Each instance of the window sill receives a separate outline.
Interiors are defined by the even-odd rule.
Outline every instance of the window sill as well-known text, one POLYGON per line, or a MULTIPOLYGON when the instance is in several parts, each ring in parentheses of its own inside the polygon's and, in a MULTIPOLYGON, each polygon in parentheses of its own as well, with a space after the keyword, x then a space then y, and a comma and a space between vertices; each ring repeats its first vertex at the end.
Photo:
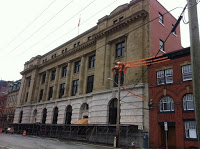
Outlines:
POLYGON ((159 110, 158 114, 170 114, 175 113, 175 111, 171 111, 161 112, 159 110))
POLYGON ((194 110, 183 110, 183 113, 194 113, 194 110))
POLYGON ((192 81, 192 79, 187 79, 189 80, 183 80, 183 82, 192 81))
POLYGON ((159 20, 159 22, 162 26, 166 26, 161 22, 159 20))
POLYGON ((183 140, 188 141, 198 141, 198 139, 196 138, 186 138, 183 140))

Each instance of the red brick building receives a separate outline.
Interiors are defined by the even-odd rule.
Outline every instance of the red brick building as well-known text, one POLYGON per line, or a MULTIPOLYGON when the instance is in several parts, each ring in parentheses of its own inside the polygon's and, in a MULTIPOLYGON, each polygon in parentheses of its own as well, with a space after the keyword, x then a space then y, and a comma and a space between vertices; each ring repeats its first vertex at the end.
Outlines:
POLYGON ((6 110, 5 112, 7 100, 7 95, 1 95, 0 98, 0 128, 3 128, 6 121, 6 110))
POLYGON ((169 148, 175 148, 179 149, 190 148, 197 148, 198 146, 195 117, 194 108, 193 96, 192 77, 192 72, 190 55, 190 51, 189 47, 184 49, 179 50, 166 54, 171 60, 166 62, 155 64, 149 67, 149 77, 148 75, 149 83, 149 104, 150 108, 149 117, 150 126, 149 141, 150 147, 155 148, 161 148, 166 146, 166 141, 168 144, 169 148), (164 125, 167 121, 167 141, 166 140, 166 133, 164 125))

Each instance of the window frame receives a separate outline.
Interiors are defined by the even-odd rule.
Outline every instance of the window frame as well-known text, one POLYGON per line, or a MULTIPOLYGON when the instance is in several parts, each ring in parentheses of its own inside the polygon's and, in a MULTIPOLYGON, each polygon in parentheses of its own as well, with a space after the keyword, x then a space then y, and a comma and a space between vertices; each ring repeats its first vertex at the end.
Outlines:
POLYGON ((173 68, 171 68, 162 70, 156 72, 157 76, 157 85, 172 84, 174 82, 173 79, 173 68), (171 71, 171 75, 167 74, 167 71, 171 71), (172 81, 170 82, 166 80, 170 80, 170 77, 172 81), (161 79, 161 83, 159 83, 160 81, 161 79))
POLYGON ((52 70, 51 75, 51 81, 55 80, 56 74, 56 70, 52 70))
POLYGON ((44 89, 41 89, 40 91, 39 102, 42 101, 44 92, 44 89))
POLYGON ((195 120, 189 120, 184 122, 185 128, 185 138, 188 139, 197 139, 197 135, 196 122, 195 120), (191 136, 192 134, 190 133, 196 133, 192 135, 195 135, 195 137, 191 136))
POLYGON ((46 80, 46 73, 45 73, 43 74, 42 75, 42 82, 40 83, 44 84, 46 80))
POLYGON ((171 97, 167 96, 165 96, 162 98, 161 99, 159 103, 160 107, 160 110, 158 110, 162 113, 169 112, 174 112, 174 101, 171 97), (170 109, 165 109, 168 108, 170 109))
POLYGON ((160 49, 159 47, 160 51, 164 51, 165 53, 165 42, 164 41, 160 39, 159 41, 159 45, 160 49))
POLYGON ((89 70, 91 68, 94 68, 95 67, 96 55, 93 55, 89 57, 89 61, 88 66, 89 70))
POLYGON ((183 110, 186 111, 194 111, 194 99, 193 94, 186 94, 183 98, 183 110), (189 107, 192 105, 192 108, 189 107))
POLYGON ((163 13, 162 15, 159 11, 159 17, 158 15, 159 20, 159 24, 160 22, 163 26, 164 24, 164 18, 163 13))
POLYGON ((125 47, 125 41, 123 41, 116 44, 115 54, 115 58, 119 58, 125 56, 125 49, 126 45, 125 47))
POLYGON ((87 89, 86 93, 89 93, 93 91, 93 86, 94 88, 93 84, 94 86, 94 75, 90 75, 92 76, 88 76, 87 81, 87 89))
POLYGON ((62 67, 62 72, 61 77, 66 77, 67 75, 67 67, 69 66, 66 66, 62 67))
POLYGON ((53 88, 55 87, 52 86, 50 87, 49 88, 48 101, 50 101, 50 100, 53 96, 53 88))
POLYGON ((193 65, 190 64, 182 66, 182 80, 185 81, 191 81, 192 79, 192 66, 193 65), (189 67, 187 71, 185 72, 183 71, 185 71, 187 67, 189 67), (189 78, 185 78, 188 77, 189 76, 189 78))
POLYGON ((74 73, 79 73, 80 71, 80 69, 81 61, 78 61, 74 63, 74 73))
POLYGON ((65 83, 63 83, 61 84, 60 85, 59 98, 60 98, 64 95, 65 89, 65 83))
POLYGON ((72 87, 72 96, 75 96, 78 91, 79 83, 79 79, 75 80, 73 80, 72 87))

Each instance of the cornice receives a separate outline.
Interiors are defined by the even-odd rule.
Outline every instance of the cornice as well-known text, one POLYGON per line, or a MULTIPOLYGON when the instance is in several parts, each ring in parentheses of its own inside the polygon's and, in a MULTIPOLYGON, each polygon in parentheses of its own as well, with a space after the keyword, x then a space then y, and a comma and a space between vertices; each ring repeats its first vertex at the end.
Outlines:
POLYGON ((148 12, 144 10, 141 10, 125 19, 119 22, 118 23, 111 26, 99 32, 92 36, 96 39, 100 38, 106 35, 112 34, 112 33, 117 31, 126 26, 127 26, 134 21, 138 20, 139 19, 143 18, 147 16, 148 12))

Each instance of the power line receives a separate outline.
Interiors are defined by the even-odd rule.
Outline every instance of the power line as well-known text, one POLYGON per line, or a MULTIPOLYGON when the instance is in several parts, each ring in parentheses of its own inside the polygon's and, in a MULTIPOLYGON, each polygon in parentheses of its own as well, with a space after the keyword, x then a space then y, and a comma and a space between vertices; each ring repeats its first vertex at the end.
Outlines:
MULTIPOLYGON (((62 24, 54 30, 47 35, 35 44, 34 45, 34 46, 41 42, 43 40, 56 31, 68 22, 72 19, 77 15, 81 13, 79 12, 81 12, 87 8, 89 6, 95 1, 97 0, 93 0, 92 2, 87 5, 73 16, 62 24)), ((21 51, 23 52, 19 54, 21 54, 25 52, 26 51, 21 51)))
MULTIPOLYGON (((80 24, 84 24, 85 23, 92 18, 107 8, 111 5, 115 3, 117 0, 115 0, 115 1, 111 3, 96 13, 89 18, 80 24)), ((51 43, 48 47, 52 44, 54 43, 68 34, 77 28, 79 27, 75 27, 71 29, 70 30, 70 31, 64 34, 58 38, 51 42, 51 43)), ((40 41, 30 47, 29 49, 33 48, 33 47, 39 43, 40 41)), ((44 49, 37 51, 38 52, 42 51, 44 49)), ((36 54, 35 52, 34 55, 36 54)), ((24 54, 23 52, 22 54, 24 54)))
POLYGON ((8 43, 8 46, 18 38, 23 32, 37 20, 52 4, 57 0, 55 0, 51 2, 39 15, 30 23, 18 34, 15 38, 8 43))
POLYGON ((40 30, 46 25, 53 19, 61 12, 70 4, 74 1, 72 0, 68 3, 60 10, 53 16, 45 23, 39 28, 34 32, 27 38, 24 40, 11 51, 7 54, 9 55, 11 53, 20 46, 26 41, 29 39, 40 30))
MULTIPOLYGON (((148 69, 148 67, 147 67, 138 80, 134 86, 131 90, 133 90, 140 81, 144 76, 145 72, 146 73, 148 69)), ((177 28, 177 25, 175 26, 174 27, 170 32, 166 38, 164 42, 165 43, 166 43, 166 42, 173 31, 176 26, 177 28)), ((179 22, 180 22, 180 18, 182 18, 182 14, 183 15, 185 10, 187 6, 187 3, 183 10, 178 20, 176 21, 179 22)), ((164 44, 163 44, 158 51, 155 56, 155 57, 159 54, 160 50, 164 45, 164 44)), ((128 93, 124 96, 122 96, 124 97, 119 100, 121 100, 125 98, 125 96, 126 98, 129 93, 128 93)), ((174 10, 173 8, 172 10, 174 10)))

